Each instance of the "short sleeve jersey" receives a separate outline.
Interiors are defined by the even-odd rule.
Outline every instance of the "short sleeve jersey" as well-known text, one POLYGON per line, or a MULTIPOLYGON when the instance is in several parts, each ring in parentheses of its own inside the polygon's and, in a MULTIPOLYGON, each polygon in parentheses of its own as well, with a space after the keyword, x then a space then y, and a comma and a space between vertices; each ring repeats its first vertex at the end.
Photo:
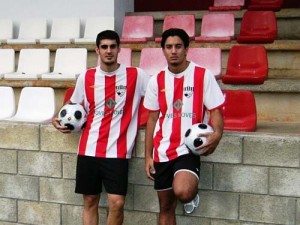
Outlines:
POLYGON ((141 98, 145 93, 148 77, 143 70, 139 68, 120 66, 116 71, 108 73, 101 70, 99 66, 88 70, 80 75, 78 78, 74 92, 70 100, 77 103, 83 103, 88 114, 86 125, 82 132, 78 149, 78 154, 88 156, 104 158, 129 158, 131 157, 138 126, 138 110, 141 98))
POLYGON ((144 101, 144 106, 148 109, 154 111, 160 110, 159 117, 155 127, 153 143, 154 145, 153 158, 155 162, 164 162, 172 160, 181 155, 190 153, 184 144, 184 134, 193 124, 203 122, 207 123, 209 119, 209 111, 219 107, 224 103, 224 97, 220 88, 214 77, 210 71, 200 67, 191 61, 186 70, 179 74, 173 74, 166 68, 159 73, 151 78, 148 85, 144 101))

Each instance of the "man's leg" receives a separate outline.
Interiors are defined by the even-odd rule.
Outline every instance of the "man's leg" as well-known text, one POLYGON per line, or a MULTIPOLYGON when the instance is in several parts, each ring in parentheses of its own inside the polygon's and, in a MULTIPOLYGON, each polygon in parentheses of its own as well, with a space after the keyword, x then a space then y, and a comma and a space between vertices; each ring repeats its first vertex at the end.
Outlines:
POLYGON ((159 225, 175 225, 176 223, 175 211, 177 203, 177 200, 173 192, 173 190, 168 190, 164 191, 159 191, 157 192, 159 200, 160 211, 159 216, 159 225))
POLYGON ((83 215, 83 225, 98 225, 99 220, 98 215, 98 208, 100 197, 100 195, 83 195, 84 204, 83 215))
POLYGON ((124 215, 125 196, 121 195, 112 194, 108 194, 109 212, 108 214, 107 225, 120 225, 123 223, 124 215))
POLYGON ((182 170, 180 170, 175 174, 173 182, 173 188, 175 196, 183 203, 186 203, 191 201, 194 199, 198 192, 198 185, 199 181, 196 175, 190 172, 182 170))

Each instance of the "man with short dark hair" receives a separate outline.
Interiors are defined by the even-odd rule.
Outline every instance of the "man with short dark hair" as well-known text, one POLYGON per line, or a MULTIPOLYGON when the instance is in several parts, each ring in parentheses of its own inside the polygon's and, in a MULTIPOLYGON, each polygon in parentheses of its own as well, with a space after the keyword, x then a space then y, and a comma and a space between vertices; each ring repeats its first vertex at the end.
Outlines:
POLYGON ((205 134, 207 141, 201 148, 207 148, 203 155, 208 155, 214 152, 222 136, 223 130, 223 118, 220 109, 224 101, 224 97, 214 77, 210 71, 197 65, 193 62, 187 61, 186 57, 188 52, 189 42, 189 37, 185 31, 181 29, 173 28, 165 31, 162 35, 161 48, 169 66, 150 79, 147 89, 144 101, 144 106, 150 111, 146 129, 145 158, 145 168, 148 178, 154 180, 154 187, 157 191, 160 206, 159 221, 159 225, 172 225, 176 223, 175 211, 178 199, 183 202, 186 213, 192 213, 199 203, 198 187, 200 168, 200 157, 190 153, 188 149, 184 144, 184 134, 194 123, 206 123, 210 122, 215 132, 205 134))
MULTIPOLYGON (((128 178, 128 160, 131 156, 137 132, 138 124, 138 110, 141 98, 145 93, 148 77, 141 69, 133 67, 127 67, 117 62, 118 53, 120 52, 120 41, 119 36, 115 31, 108 30, 98 33, 96 41, 96 52, 100 58, 101 64, 95 68, 89 69, 78 77, 73 95, 70 100, 73 103, 83 103, 88 115, 86 125, 82 132, 78 149, 77 167, 76 176, 76 185, 75 192, 83 195, 84 204, 83 215, 83 225, 98 225, 99 220, 98 215, 98 207, 102 190, 102 183, 105 188, 108 195, 108 199, 109 211, 107 220, 107 224, 112 225, 119 225, 123 223, 125 198, 127 192, 128 178)), ((61 126, 57 117, 52 122, 57 129, 64 133, 70 132, 67 127, 61 126)))

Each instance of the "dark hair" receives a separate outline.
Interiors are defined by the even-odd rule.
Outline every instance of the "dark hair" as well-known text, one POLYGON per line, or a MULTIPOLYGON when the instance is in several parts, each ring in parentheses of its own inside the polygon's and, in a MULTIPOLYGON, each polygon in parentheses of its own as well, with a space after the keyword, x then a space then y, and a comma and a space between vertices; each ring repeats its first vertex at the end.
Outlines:
POLYGON ((176 28, 171 28, 169 29, 164 31, 162 35, 161 46, 163 48, 165 47, 165 43, 167 38, 171 36, 177 36, 183 41, 185 49, 186 48, 189 46, 189 37, 187 33, 182 29, 176 28))
POLYGON ((120 38, 119 36, 115 31, 111 30, 105 30, 101 32, 97 35, 96 42, 96 46, 99 47, 101 40, 105 39, 116 40, 118 47, 120 44, 120 38))

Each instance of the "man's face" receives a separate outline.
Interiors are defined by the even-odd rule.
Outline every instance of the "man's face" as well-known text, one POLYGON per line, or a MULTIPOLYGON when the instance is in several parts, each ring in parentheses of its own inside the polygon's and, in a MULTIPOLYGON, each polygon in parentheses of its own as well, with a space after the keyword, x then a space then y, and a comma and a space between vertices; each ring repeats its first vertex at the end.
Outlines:
POLYGON ((99 45, 96 49, 96 53, 100 56, 101 64, 110 65, 117 63, 117 59, 120 48, 115 40, 106 39, 102 39, 104 40, 101 40, 99 45))
POLYGON ((188 49, 184 47, 184 44, 182 40, 177 36, 171 36, 166 39, 165 45, 163 49, 163 52, 167 61, 169 65, 176 66, 182 64, 186 59, 186 57, 188 49))

